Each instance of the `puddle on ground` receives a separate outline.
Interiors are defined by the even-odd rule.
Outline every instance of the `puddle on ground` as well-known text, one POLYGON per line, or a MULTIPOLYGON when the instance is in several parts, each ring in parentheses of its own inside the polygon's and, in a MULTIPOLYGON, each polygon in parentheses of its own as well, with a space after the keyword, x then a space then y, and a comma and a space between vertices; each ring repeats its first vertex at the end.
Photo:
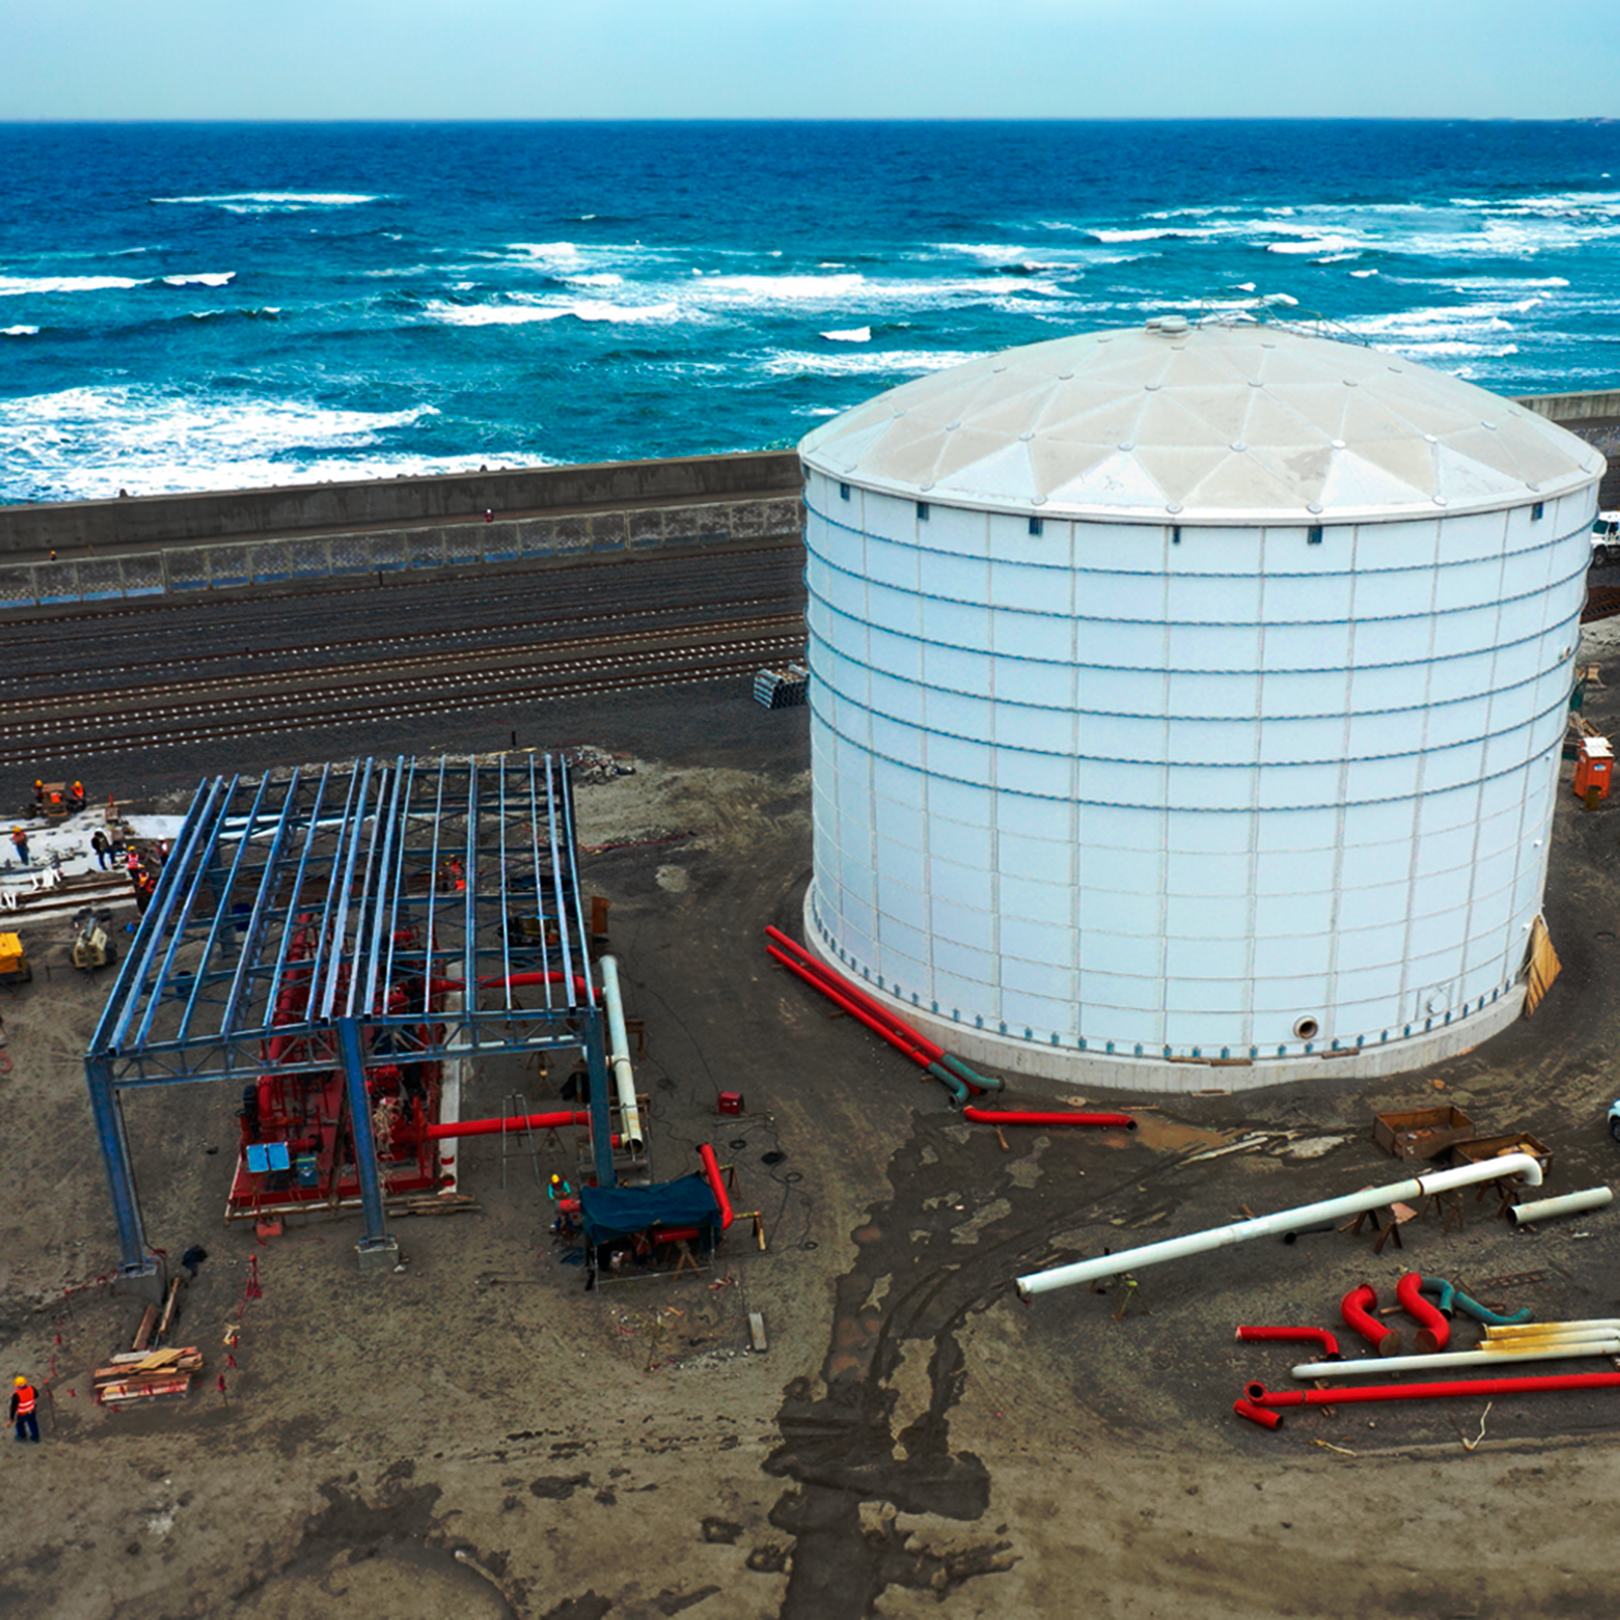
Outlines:
POLYGON ((1221 1146, 1231 1140, 1233 1133, 1192 1126, 1171 1120, 1152 1112, 1133 1113, 1137 1123, 1136 1131, 1111 1130, 1098 1133, 1098 1139, 1105 1145, 1118 1149, 1137 1142, 1157 1152, 1190 1152, 1221 1146))

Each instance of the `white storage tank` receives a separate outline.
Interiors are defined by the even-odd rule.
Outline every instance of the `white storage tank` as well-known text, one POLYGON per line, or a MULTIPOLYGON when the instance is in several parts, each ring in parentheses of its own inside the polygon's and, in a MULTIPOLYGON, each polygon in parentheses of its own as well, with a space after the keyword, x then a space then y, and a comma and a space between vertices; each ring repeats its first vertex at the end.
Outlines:
POLYGON ((990 356, 902 386, 829 422, 805 439, 815 850, 806 917, 812 944, 966 1058, 1075 1081, 1175 1090, 1267 1084, 1306 1073, 1368 1074, 1411 1068, 1473 1044, 1517 1015, 1531 922, 1538 916, 1602 457, 1576 437, 1502 398, 1394 355, 1271 325, 1198 324, 1162 316, 1137 329, 1071 337, 990 356))

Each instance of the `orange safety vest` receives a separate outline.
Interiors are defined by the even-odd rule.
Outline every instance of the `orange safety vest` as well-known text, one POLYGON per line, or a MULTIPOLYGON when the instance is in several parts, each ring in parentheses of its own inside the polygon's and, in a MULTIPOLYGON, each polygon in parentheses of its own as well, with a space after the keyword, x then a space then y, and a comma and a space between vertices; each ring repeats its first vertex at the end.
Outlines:
POLYGON ((14 1388, 14 1392, 17 1403, 17 1415, 21 1417, 31 1414, 35 1409, 37 1401, 37 1394, 32 1386, 26 1385, 14 1388))

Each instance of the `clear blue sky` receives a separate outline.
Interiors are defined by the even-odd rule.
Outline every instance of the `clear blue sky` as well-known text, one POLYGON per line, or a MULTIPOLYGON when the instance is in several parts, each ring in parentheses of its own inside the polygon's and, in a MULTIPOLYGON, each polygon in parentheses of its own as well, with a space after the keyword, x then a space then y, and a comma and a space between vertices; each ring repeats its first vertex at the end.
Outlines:
POLYGON ((1122 0, 569 0, 7 0, 0 0, 0 119, 998 117, 1354 116, 1563 118, 1620 114, 1620 26, 1596 0, 1122 0))

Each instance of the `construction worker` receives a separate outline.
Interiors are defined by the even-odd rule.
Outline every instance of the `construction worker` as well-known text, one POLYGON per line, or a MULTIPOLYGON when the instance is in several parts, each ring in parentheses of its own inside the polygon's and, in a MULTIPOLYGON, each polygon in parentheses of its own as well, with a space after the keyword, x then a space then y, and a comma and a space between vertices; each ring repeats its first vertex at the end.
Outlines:
POLYGON ((100 869, 106 870, 111 844, 109 838, 103 829, 98 828, 92 835, 91 847, 100 869))
POLYGON ((76 780, 72 785, 70 800, 70 806, 75 811, 83 810, 85 803, 85 792, 82 782, 76 780))
POLYGON ((26 866, 30 864, 30 857, 27 834, 20 825, 13 828, 10 836, 20 864, 26 866))
POLYGON ((572 1189, 568 1182, 558 1174, 552 1173, 547 1190, 549 1200, 554 1201, 573 1197, 572 1189))
POLYGON ((19 1443, 28 1440, 39 1443, 40 1435, 36 1411, 38 1394, 24 1375, 17 1375, 14 1379, 14 1387, 9 1414, 15 1426, 15 1438, 19 1443))
POLYGON ((40 779, 36 779, 34 786, 34 799, 36 804, 43 804, 45 793, 44 782, 40 779))

